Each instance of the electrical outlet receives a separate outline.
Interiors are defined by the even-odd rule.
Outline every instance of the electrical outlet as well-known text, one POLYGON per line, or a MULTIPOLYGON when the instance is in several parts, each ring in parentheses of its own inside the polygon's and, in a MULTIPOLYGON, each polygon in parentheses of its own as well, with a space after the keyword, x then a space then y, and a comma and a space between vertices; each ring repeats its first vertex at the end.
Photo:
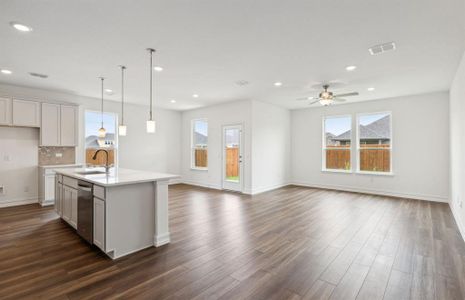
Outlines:
POLYGON ((58 158, 60 158, 64 155, 61 153, 55 153, 55 156, 58 158))

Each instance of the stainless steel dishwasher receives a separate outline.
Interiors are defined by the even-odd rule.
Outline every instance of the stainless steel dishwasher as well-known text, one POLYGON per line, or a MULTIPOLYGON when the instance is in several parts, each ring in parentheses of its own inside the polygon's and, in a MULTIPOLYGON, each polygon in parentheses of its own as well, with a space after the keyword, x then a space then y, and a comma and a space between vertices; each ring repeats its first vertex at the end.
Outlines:
POLYGON ((85 240, 91 244, 93 244, 93 185, 87 182, 78 180, 78 204, 77 227, 77 233, 85 240))

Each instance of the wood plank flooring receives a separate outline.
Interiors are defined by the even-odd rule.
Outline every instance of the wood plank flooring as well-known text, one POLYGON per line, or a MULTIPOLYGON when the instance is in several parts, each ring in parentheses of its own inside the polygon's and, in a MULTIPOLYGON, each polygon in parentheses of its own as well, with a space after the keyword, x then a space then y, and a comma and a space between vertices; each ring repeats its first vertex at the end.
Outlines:
POLYGON ((52 209, 31 205, 0 209, 0 299, 7 299, 235 299, 465 299, 465 246, 447 204, 358 194, 290 186, 255 196, 249 196, 182 185, 170 186, 170 221, 172 242, 164 247, 147 249, 115 261, 83 242, 72 229, 59 219, 52 209))

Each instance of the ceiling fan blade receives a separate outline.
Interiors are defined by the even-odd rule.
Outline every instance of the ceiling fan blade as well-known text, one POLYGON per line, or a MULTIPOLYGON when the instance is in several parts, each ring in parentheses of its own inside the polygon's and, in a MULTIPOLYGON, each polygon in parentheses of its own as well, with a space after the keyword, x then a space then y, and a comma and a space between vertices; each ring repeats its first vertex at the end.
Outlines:
POLYGON ((346 99, 338 98, 333 98, 332 100, 336 102, 343 102, 348 101, 346 99))
POLYGON ((303 98, 299 98, 295 99, 298 101, 309 100, 317 99, 314 97, 301 97, 303 98))
POLYGON ((317 100, 310 102, 309 105, 312 105, 319 102, 321 100, 317 100))
POLYGON ((350 92, 352 93, 348 93, 342 94, 334 95, 334 97, 343 97, 356 96, 360 94, 357 92, 350 92))

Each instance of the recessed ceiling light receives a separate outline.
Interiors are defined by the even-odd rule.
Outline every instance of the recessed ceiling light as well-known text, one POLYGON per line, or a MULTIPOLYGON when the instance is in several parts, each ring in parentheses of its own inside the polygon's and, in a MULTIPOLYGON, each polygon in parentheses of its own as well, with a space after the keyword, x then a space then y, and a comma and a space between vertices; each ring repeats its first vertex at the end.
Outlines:
POLYGON ((280 87, 278 86, 282 86, 282 82, 276 82, 275 81, 274 86, 280 87))
POLYGON ((373 91, 376 89, 374 87, 371 87, 367 88, 367 91, 373 91))
POLYGON ((12 74, 12 71, 5 69, 1 69, 1 73, 9 75, 12 74))
POLYGON ((110 89, 105 89, 105 92, 110 93, 112 93, 114 91, 110 89))
POLYGON ((351 65, 346 67, 346 71, 354 71, 357 67, 355 65, 351 65))
POLYGON ((176 103, 176 100, 172 99, 174 100, 169 101, 172 103, 176 103))
POLYGON ((197 94, 193 94, 192 97, 195 98, 199 98, 199 95, 197 94))
POLYGON ((32 30, 32 28, 26 25, 16 22, 10 22, 10 25, 17 30, 23 32, 31 32, 32 30))
POLYGON ((159 66, 155 66, 154 69, 155 71, 159 72, 163 71, 163 68, 159 66))

